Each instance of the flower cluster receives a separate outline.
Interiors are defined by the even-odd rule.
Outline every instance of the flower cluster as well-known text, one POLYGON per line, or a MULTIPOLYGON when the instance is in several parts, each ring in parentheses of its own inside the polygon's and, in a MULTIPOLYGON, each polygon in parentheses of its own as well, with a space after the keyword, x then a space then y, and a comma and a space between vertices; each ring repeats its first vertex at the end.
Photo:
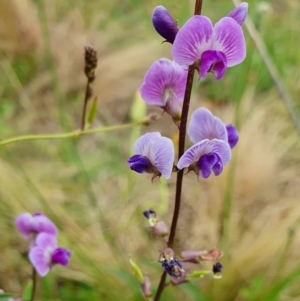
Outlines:
POLYGON ((53 265, 58 264, 65 266, 68 265, 71 252, 67 249, 58 247, 57 240, 58 230, 54 223, 47 217, 41 213, 35 213, 32 215, 29 213, 21 213, 16 219, 15 223, 19 232, 29 240, 29 259, 39 275, 43 277, 47 275, 53 265))

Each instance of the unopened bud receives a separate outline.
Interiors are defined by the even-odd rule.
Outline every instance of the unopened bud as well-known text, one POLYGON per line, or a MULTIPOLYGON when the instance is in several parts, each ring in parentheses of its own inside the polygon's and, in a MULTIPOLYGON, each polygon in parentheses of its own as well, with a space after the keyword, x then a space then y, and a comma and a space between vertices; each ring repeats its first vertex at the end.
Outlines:
POLYGON ((201 255, 208 254, 208 251, 206 250, 198 250, 200 251, 194 250, 185 250, 181 252, 181 259, 183 262, 198 263, 199 263, 199 258, 201 255))
POLYGON ((214 274, 221 273, 223 268, 223 266, 220 262, 216 262, 218 263, 214 264, 212 269, 214 274))
POLYGON ((154 234, 155 235, 162 238, 166 237, 168 234, 168 228, 164 221, 158 221, 152 228, 152 230, 154 234))
POLYGON ((147 210, 146 209, 143 213, 143 214, 148 220, 151 227, 153 227, 157 222, 157 216, 155 211, 151 209, 147 210))
POLYGON ((144 276, 144 281, 141 285, 143 295, 146 299, 150 299, 152 296, 152 292, 150 279, 146 276, 144 276))
POLYGON ((220 251, 216 249, 213 249, 211 250, 206 254, 199 255, 199 257, 201 260, 205 260, 212 261, 216 260, 223 256, 223 253, 220 251))
POLYGON ((172 44, 174 44, 173 43, 178 32, 179 31, 177 23, 173 18, 166 8, 162 6, 158 6, 154 9, 152 17, 152 22, 155 29, 166 41, 172 44))
POLYGON ((98 59, 97 56, 97 52, 91 45, 85 47, 85 64, 84 71, 86 76, 91 83, 95 78, 95 70, 97 66, 98 59))

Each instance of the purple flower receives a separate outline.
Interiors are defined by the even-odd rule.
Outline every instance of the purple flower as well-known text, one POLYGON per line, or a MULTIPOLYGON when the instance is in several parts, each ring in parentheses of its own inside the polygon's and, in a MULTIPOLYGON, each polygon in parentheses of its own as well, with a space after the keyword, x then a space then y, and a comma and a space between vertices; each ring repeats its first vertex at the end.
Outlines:
POLYGON ((248 12, 248 3, 244 2, 243 2, 228 14, 227 16, 232 18, 240 25, 242 25, 244 22, 247 16, 248 12))
POLYGON ((178 162, 177 167, 179 170, 188 167, 189 171, 193 170, 198 176, 200 171, 203 178, 208 178, 212 172, 217 176, 222 172, 223 168, 231 159, 231 155, 230 142, 234 145, 234 138, 238 137, 237 132, 232 125, 228 125, 229 131, 220 119, 213 116, 209 110, 202 108, 198 108, 192 115, 190 123, 188 127, 187 133, 191 141, 195 144, 191 147, 183 154, 178 162), (229 136, 232 141, 228 140, 229 136), (233 129, 235 130, 233 135, 233 129))
POLYGON ((166 8, 162 6, 157 6, 154 10, 152 16, 152 22, 155 29, 166 41, 171 43, 172 45, 179 29, 178 28, 177 23, 173 18, 166 8))
POLYGON ((45 233, 40 233, 37 237, 36 241, 36 245, 31 249, 29 253, 29 257, 30 261, 36 270, 38 274, 42 277, 46 276, 54 264, 59 264, 64 266, 68 265, 70 256, 71 258, 71 253, 68 249, 62 248, 57 248, 57 240, 56 236, 51 234, 45 233))
POLYGON ((173 167, 174 159, 174 148, 172 140, 168 138, 164 137, 163 138, 159 132, 151 132, 153 133, 148 133, 142 136, 135 142, 134 146, 134 150, 136 154, 129 158, 127 162, 128 162, 131 169, 139 173, 153 173, 153 179, 158 176, 163 175, 166 179, 170 178, 173 167))
POLYGON ((234 148, 236 145, 239 139, 239 135, 236 129, 232 124, 228 124, 227 126, 226 124, 226 128, 228 137, 228 142, 231 148, 234 148))
POLYGON ((176 35, 172 50, 172 57, 180 65, 192 65, 196 60, 200 60, 199 77, 205 77, 208 71, 215 74, 217 79, 221 79, 225 73, 227 67, 231 67, 241 63, 246 58, 246 52, 244 35, 240 25, 231 17, 225 17, 223 18, 213 26, 209 17, 196 15, 189 19, 176 35))
POLYGON ((16 226, 20 233, 24 236, 28 238, 31 238, 31 236, 43 232, 55 235, 59 232, 58 231, 54 223, 48 218, 44 215, 38 212, 32 215, 29 213, 23 213, 18 216, 15 221, 16 226))
POLYGON ((184 96, 187 77, 187 71, 186 67, 178 65, 176 62, 165 59, 161 59, 152 64, 152 65, 147 72, 140 90, 142 99, 149 105, 161 107, 165 111, 172 117, 175 123, 179 121, 181 117, 182 103, 184 96))

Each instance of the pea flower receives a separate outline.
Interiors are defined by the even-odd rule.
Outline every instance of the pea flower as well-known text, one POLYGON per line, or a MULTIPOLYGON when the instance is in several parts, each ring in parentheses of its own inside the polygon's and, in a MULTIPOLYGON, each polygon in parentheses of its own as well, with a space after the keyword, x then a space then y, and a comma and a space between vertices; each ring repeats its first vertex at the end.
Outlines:
POLYGON ((165 41, 171 43, 172 45, 174 41, 177 33, 179 31, 177 23, 173 18, 166 8, 163 6, 157 6, 154 10, 152 16, 152 22, 155 29, 164 39, 165 37, 165 41))
POLYGON ((184 98, 185 89, 187 77, 187 71, 186 67, 178 65, 176 62, 165 59, 160 59, 152 64, 145 76, 140 91, 141 97, 148 105, 160 107, 171 116, 176 124, 181 120, 182 102, 184 98))
POLYGON ((159 177, 162 175, 167 179, 169 179, 171 175, 173 167, 174 159, 174 148, 172 140, 168 138, 164 137, 163 138, 159 132, 151 132, 153 133, 148 133, 138 138, 134 145, 134 150, 136 154, 130 157, 127 162, 128 162, 130 168, 138 173, 149 173, 153 174, 152 181, 155 177, 159 177))
POLYGON ((45 233, 40 233, 36 239, 36 245, 31 249, 29 253, 29 257, 30 261, 36 270, 38 274, 42 277, 46 276, 49 272, 52 266, 56 264, 59 264, 66 267, 69 263, 69 258, 71 257, 71 253, 68 249, 62 248, 57 247, 57 240, 56 236, 51 234, 45 233))
POLYGON ((187 167, 189 171, 193 170, 198 177, 200 171, 203 178, 208 178, 212 172, 217 176, 221 174, 224 165, 226 165, 231 159, 231 154, 230 141, 233 147, 237 143, 238 137, 238 133, 232 125, 229 126, 229 131, 220 119, 212 115, 210 111, 204 108, 199 108, 192 114, 190 123, 188 127, 187 133, 191 141, 195 144, 191 147, 183 154, 178 162, 177 167, 180 170, 187 167))
POLYGON ((177 34, 172 49, 172 57, 179 65, 190 65, 199 59, 199 76, 203 78, 210 72, 214 73, 218 80, 222 78, 226 71, 227 67, 232 67, 242 62, 246 56, 246 52, 244 35, 240 25, 231 17, 225 17, 223 18, 213 26, 211 21, 207 16, 197 15, 189 19, 177 34))
POLYGON ((21 234, 27 238, 31 238, 31 237, 36 235, 39 233, 44 232, 50 234, 57 235, 58 231, 54 223, 47 217, 41 213, 37 212, 32 215, 29 213, 23 213, 18 216, 15 221, 16 226, 18 230, 21 234))
POLYGON ((171 248, 167 248, 163 250, 162 250, 159 257, 159 261, 161 264, 164 270, 172 277, 176 278, 180 278, 185 277, 186 274, 180 261, 180 260, 175 257, 174 256, 174 252, 171 248))
POLYGON ((244 2, 243 2, 228 14, 227 16, 232 18, 240 25, 242 25, 244 22, 247 16, 248 12, 248 3, 244 2))

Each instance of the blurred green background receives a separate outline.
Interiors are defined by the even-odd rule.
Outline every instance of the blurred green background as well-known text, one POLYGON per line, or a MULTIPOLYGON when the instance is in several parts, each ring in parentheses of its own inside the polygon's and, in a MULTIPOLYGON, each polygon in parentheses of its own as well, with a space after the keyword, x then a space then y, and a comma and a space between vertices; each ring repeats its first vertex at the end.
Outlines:
MULTIPOLYGON (((137 127, 127 130, 83 136, 78 139, 21 142, 0 147, 0 288, 20 296, 29 280, 31 269, 25 254, 28 245, 14 227, 14 218, 22 212, 42 211, 59 226, 59 244, 72 249, 73 255, 69 268, 55 267, 47 277, 39 280, 37 300, 143 300, 138 283, 129 264, 129 258, 133 259, 151 280, 155 290, 162 270, 157 260, 158 252, 165 243, 150 236, 142 210, 153 208, 168 225, 171 221, 174 199, 175 179, 151 183, 151 176, 135 174, 129 170, 126 160, 132 152, 132 145, 141 132, 159 130, 177 143, 177 131, 165 113, 158 121, 146 128, 137 127)), ((233 160, 220 176, 198 181, 192 173, 184 177, 182 209, 177 232, 175 250, 220 248, 223 252, 224 271, 222 280, 214 280, 209 277, 176 287, 166 288, 161 300, 246 301, 300 300, 299 224, 300 210, 300 158, 299 139, 272 78, 244 25, 247 44, 247 59, 240 65, 228 70, 222 81, 216 81, 212 74, 200 82, 196 77, 191 110, 203 105, 209 108, 225 122, 237 125, 240 131, 240 141, 233 153, 233 160)), ((85 80, 83 69, 84 46, 90 43, 97 49, 99 58, 96 78, 93 89, 98 98, 98 111, 93 127, 125 123, 130 122, 130 111, 145 73, 151 64, 160 57, 170 57, 170 48, 152 28, 151 13, 156 5, 165 5, 182 26, 193 12, 194 1, 88 0, 0 0, 0 117, 1 139, 23 134, 56 133, 71 131, 79 128, 84 96, 85 80)), ((254 23, 285 86, 293 101, 294 113, 299 115, 300 75, 300 0, 281 0, 265 1, 251 0, 249 4, 249 19, 254 23)), ((230 0, 204 0, 202 12, 215 22, 234 8, 230 0)), ((149 107, 148 112, 162 112, 149 107)), ((189 265, 188 272, 196 268, 189 265)))

